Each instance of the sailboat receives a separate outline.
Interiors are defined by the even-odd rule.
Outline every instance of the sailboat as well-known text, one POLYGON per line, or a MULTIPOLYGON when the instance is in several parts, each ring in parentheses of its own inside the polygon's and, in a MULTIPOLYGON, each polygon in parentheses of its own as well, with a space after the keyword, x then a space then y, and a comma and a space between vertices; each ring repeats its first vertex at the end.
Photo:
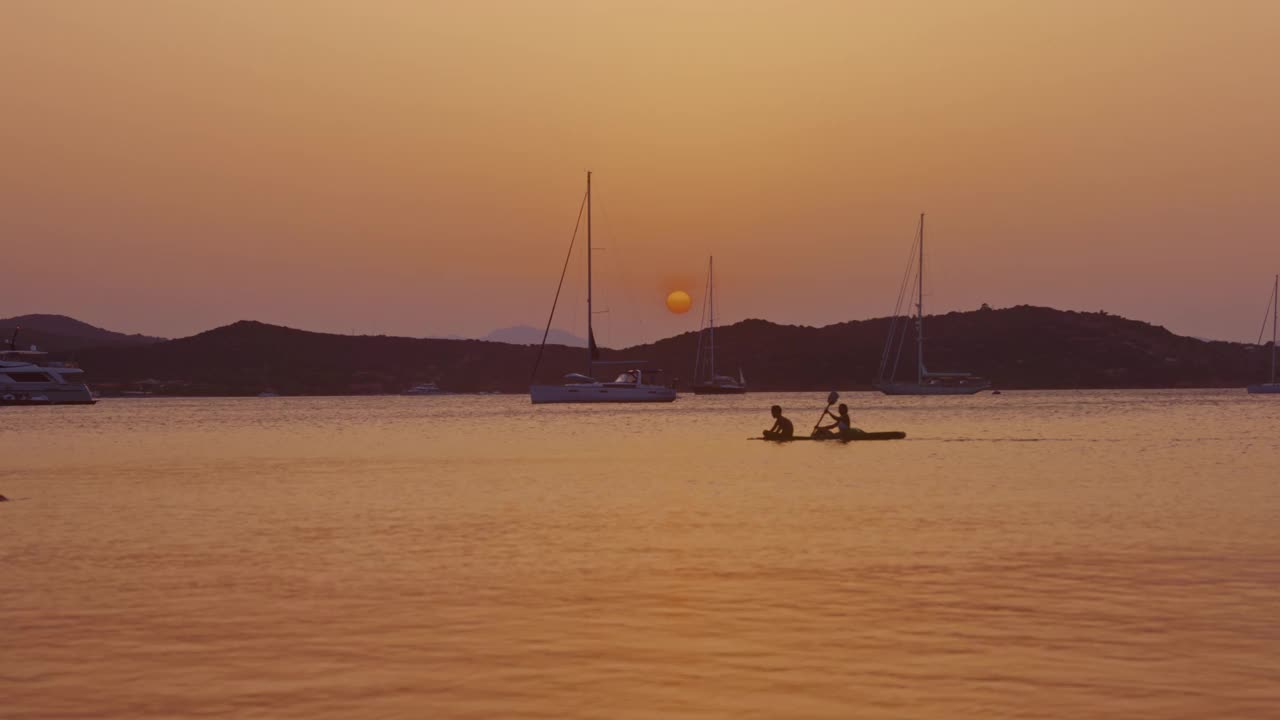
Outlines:
MULTIPOLYGON (((1272 321, 1273 333, 1271 344, 1271 373, 1270 382, 1251 385, 1247 389, 1250 394, 1280 394, 1280 385, 1277 381, 1277 325, 1280 308, 1280 275, 1277 275, 1273 285, 1272 304, 1270 315, 1272 321)), ((1262 330, 1265 330, 1265 316, 1262 330)))
POLYGON ((702 376, 702 351, 701 334, 699 338, 699 347, 695 362, 693 393, 698 394, 743 394, 747 391, 745 379, 740 368, 738 378, 716 374, 715 365, 715 332, 714 277, 713 256, 709 260, 707 287, 707 299, 709 310, 707 318, 708 354, 705 379, 699 380, 702 376))
POLYGON ((931 372, 926 368, 924 360, 925 339, 923 320, 924 254, 924 225, 925 215, 921 213, 914 247, 901 288, 883 355, 879 375, 874 386, 886 395, 967 395, 991 388, 990 381, 967 372, 931 372), (895 378, 898 361, 902 352, 908 324, 902 316, 903 302, 908 296, 906 290, 913 264, 917 269, 916 283, 915 324, 917 352, 916 376, 914 381, 899 381, 895 378))
MULTIPOLYGON (((676 390, 655 383, 655 375, 661 372, 642 368, 644 361, 602 361, 593 335, 591 185, 592 172, 588 172, 585 198, 587 249, 587 308, 588 340, 586 373, 568 373, 561 385, 530 384, 530 397, 533 404, 572 403, 620 403, 671 402, 676 399, 676 390), (593 377, 598 366, 621 366, 625 368, 611 381, 601 381, 593 377)), ((555 310, 554 302, 533 372, 535 378, 555 310)), ((571 257, 573 244, 571 239, 570 252, 571 257)), ((561 283, 562 288, 564 275, 562 270, 561 283)), ((558 301, 560 287, 555 295, 558 301)))

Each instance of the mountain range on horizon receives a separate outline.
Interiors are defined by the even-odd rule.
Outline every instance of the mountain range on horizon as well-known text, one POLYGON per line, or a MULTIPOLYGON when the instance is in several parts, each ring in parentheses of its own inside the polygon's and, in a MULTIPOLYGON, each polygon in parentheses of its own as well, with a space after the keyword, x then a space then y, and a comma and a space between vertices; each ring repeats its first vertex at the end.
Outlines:
MULTIPOLYGON (((61 316, 17 317, 30 327, 21 337, 45 336, 54 358, 74 359, 86 369, 90 384, 108 393, 145 386, 155 392, 190 395, 251 395, 263 391, 265 382, 282 394, 328 395, 394 393, 421 382, 436 382, 445 390, 526 392, 539 347, 491 340, 420 339, 401 337, 318 333, 245 320, 184 338, 169 340, 116 333, 61 316), (84 335, 57 335, 54 330, 84 335)), ((989 377, 998 388, 1240 387, 1263 376, 1267 356, 1259 346, 1178 336, 1161 327, 1101 312, 1085 313, 1029 306, 927 315, 929 367, 938 371, 965 370, 989 377)), ((787 325, 752 319, 717 328, 717 356, 720 372, 744 373, 752 390, 867 390, 877 376, 890 318, 876 318, 818 327, 787 325)), ((689 386, 699 333, 687 332, 655 342, 623 349, 602 349, 602 360, 644 359, 679 387, 689 386)), ((548 343, 537 377, 543 383, 586 368, 582 347, 548 343)), ((900 378, 915 364, 913 350, 899 359, 900 378)), ((506 336, 523 341, 533 328, 516 328, 506 336)), ((0 319, 0 333, 12 324, 0 319)))
POLYGON ((17 330, 16 345, 19 350, 35 346, 48 352, 65 352, 94 347, 140 346, 164 342, 167 338, 111 331, 64 315, 54 314, 28 314, 0 319, 0 347, 7 349, 17 330))
MULTIPOLYGON (((526 325, 517 325, 492 331, 480 339, 495 342, 500 342, 518 345, 538 345, 542 343, 544 330, 526 325)), ((547 343, 552 344, 583 348, 587 346, 586 340, 569 332, 552 327, 547 335, 547 343)))
MULTIPOLYGON (((126 345, 143 345, 166 341, 168 338, 111 331, 65 315, 41 313, 0 319, 0 341, 6 348, 15 329, 19 328, 18 345, 24 348, 34 345, 43 350, 61 352, 96 347, 112 347, 126 345)), ((544 330, 527 325, 517 325, 493 330, 478 339, 458 335, 428 336, 423 339, 442 340, 466 340, 475 339, 519 345, 541 345, 544 330)), ((586 347, 586 340, 560 328, 551 328, 547 336, 547 343, 574 347, 586 347)))

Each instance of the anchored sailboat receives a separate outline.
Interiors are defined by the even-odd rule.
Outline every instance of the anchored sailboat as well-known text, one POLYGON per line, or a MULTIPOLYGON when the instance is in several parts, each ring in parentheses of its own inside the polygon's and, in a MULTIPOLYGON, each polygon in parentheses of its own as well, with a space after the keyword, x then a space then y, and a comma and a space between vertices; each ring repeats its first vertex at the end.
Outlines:
MULTIPOLYGON (((587 306, 588 340, 586 374, 572 373, 565 376, 563 385, 548 385, 532 384, 530 388, 531 401, 535 404, 568 403, 614 403, 669 402, 676 400, 676 390, 654 383, 654 375, 661 372, 639 368, 645 361, 601 361, 592 330, 593 309, 592 298, 592 234, 591 211, 591 172, 588 172, 584 202, 587 222, 587 306), (594 378, 595 367, 610 365, 627 367, 612 382, 602 382, 594 378)), ((561 284, 558 288, 533 372, 535 378, 553 318, 564 276, 562 271, 561 284)), ((566 258, 565 271, 572 255, 573 241, 571 239, 569 254, 566 258)))
POLYGON ((976 393, 991 387, 990 381, 967 372, 931 372, 925 367, 924 356, 925 339, 923 321, 924 251, 924 213, 920 217, 915 245, 901 287, 883 354, 878 378, 873 385, 882 392, 889 395, 966 395, 976 393), (915 324, 917 352, 916 375, 915 381, 898 381, 895 377, 897 367, 905 341, 908 323, 902 313, 904 301, 909 296, 907 291, 912 265, 917 269, 916 282, 915 324))
MULTIPOLYGON (((1280 275, 1277 275, 1274 283, 1270 313, 1273 330, 1273 336, 1271 342, 1271 371, 1270 382, 1251 385, 1247 389, 1250 394, 1280 394, 1280 385, 1277 381, 1277 325, 1280 308, 1280 275)), ((1266 317, 1261 328, 1265 330, 1266 317)), ((1261 331, 1259 341, 1261 340, 1261 331)))
POLYGON ((715 321, 713 256, 709 261, 707 287, 707 302, 709 311, 707 316, 708 358, 704 369, 702 358, 702 337, 700 333, 698 351, 695 362, 693 390, 695 394, 743 394, 747 391, 745 379, 740 368, 738 378, 716 374, 715 365, 715 321), (703 373, 705 368, 705 380, 703 373))

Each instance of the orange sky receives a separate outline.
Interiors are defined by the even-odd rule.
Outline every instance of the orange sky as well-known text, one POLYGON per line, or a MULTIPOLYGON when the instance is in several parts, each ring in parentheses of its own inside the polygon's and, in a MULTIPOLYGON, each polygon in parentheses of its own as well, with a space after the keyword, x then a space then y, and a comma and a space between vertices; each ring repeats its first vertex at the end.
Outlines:
MULTIPOLYGON (((890 313, 919 211, 929 213, 932 311, 1027 303, 1125 314, 1192 335, 1253 340, 1280 257, 1280 60, 1280 2, 1250 1, 921 2, 368 2, 60 2, 9 0, 0 31, 0 235, 8 250, 0 313, 61 312, 117 330, 178 336, 246 317, 322 331, 480 335, 497 326, 544 323, 588 168, 596 172, 597 281, 605 308, 597 337, 610 345, 657 338, 695 326, 698 312, 672 317, 662 303, 679 285, 700 299, 707 254, 716 254, 721 323, 751 317, 814 325, 890 313)), ((580 262, 560 324, 582 333, 580 262)))

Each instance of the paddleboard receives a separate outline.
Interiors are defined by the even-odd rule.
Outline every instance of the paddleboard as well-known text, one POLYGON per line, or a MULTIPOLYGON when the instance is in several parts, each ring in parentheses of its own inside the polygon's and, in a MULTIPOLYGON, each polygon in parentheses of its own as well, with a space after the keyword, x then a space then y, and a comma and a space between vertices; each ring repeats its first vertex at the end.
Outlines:
POLYGON ((749 439, 776 442, 813 441, 835 441, 844 442, 865 441, 906 439, 906 433, 899 431, 887 431, 885 432, 871 432, 849 433, 841 437, 831 437, 821 436, 817 437, 807 436, 798 436, 786 439, 778 438, 758 437, 749 439))

